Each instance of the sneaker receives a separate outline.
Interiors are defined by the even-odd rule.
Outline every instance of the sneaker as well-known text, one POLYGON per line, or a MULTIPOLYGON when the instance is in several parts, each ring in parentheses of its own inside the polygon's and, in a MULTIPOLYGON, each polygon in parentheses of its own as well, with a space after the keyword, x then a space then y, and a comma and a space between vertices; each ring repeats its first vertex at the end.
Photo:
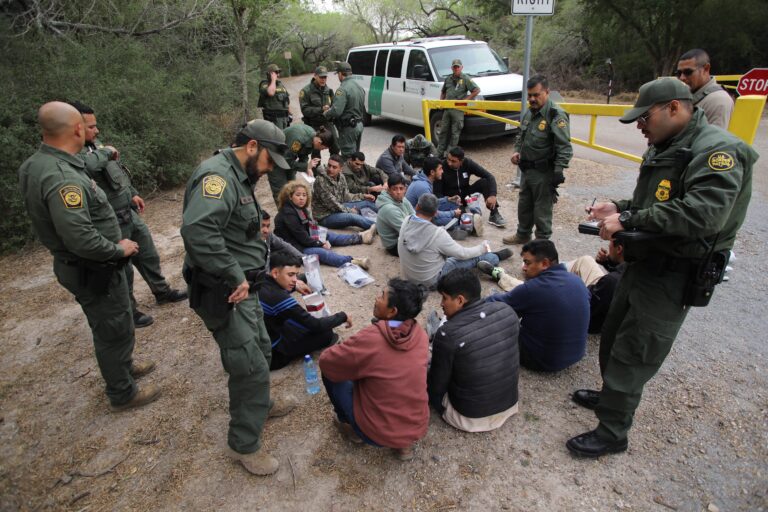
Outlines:
POLYGON ((241 454, 229 448, 229 455, 235 460, 241 463, 244 468, 250 473, 259 476, 265 476, 273 474, 279 469, 279 461, 263 450, 259 450, 255 452, 247 454, 241 454))
POLYGON ((494 254, 498 257, 499 261, 503 261, 510 258, 512 255, 512 251, 507 248, 503 248, 501 249, 492 253, 494 254))
POLYGON ((175 289, 171 289, 166 292, 162 293, 156 295, 156 301, 158 305, 161 305, 170 303, 179 302, 185 300, 188 296, 186 291, 179 290, 175 289))
POLYGON ((337 419, 334 419, 334 423, 338 431, 348 440, 354 444, 362 444, 363 440, 358 436, 354 429, 350 424, 341 422, 337 419))
POLYGON ((295 399, 289 398, 291 399, 279 400, 274 400, 270 409, 268 413, 268 418, 275 418, 284 416, 290 413, 297 405, 295 399))
POLYGON ((515 189, 520 189, 521 187, 521 185, 519 181, 513 181, 512 183, 511 181, 511 186, 515 189))
POLYGON ((369 270, 370 264, 370 260, 367 256, 362 258, 353 258, 350 262, 360 267, 365 270, 369 270))
POLYGON ((497 267, 485 260, 479 260, 476 266, 480 271, 489 276, 493 277, 493 272, 497 267))
POLYGON ((376 224, 373 224, 370 228, 360 233, 363 245, 364 244, 368 245, 372 244, 375 237, 377 231, 376 228, 376 224))
POLYGON ((395 455, 398 460, 403 461, 411 461, 414 457, 414 450, 413 446, 409 446, 411 447, 393 449, 395 455))
POLYGON ((483 235, 484 230, 484 226, 482 220, 482 215, 475 213, 473 215, 473 224, 475 235, 479 237, 483 235))
POLYGON ((144 361, 146 362, 139 363, 133 362, 130 369, 130 373, 134 379, 142 377, 152 372, 156 368, 155 362, 151 361, 144 361))
POLYGON ((152 384, 139 389, 131 400, 123 404, 111 404, 110 408, 112 412, 122 412, 134 408, 143 406, 155 401, 161 394, 161 389, 156 385, 152 384))
POLYGON ((507 222, 500 213, 499 209, 497 208, 492 210, 489 216, 489 223, 497 227, 502 227, 506 226, 507 222))
POLYGON ((527 243, 531 240, 531 236, 522 236, 516 233, 515 235, 503 237, 502 241, 504 244, 513 245, 518 245, 527 243))
POLYGON ((151 316, 137 310, 133 315, 134 324, 135 328, 141 328, 146 327, 153 324, 154 320, 151 316))

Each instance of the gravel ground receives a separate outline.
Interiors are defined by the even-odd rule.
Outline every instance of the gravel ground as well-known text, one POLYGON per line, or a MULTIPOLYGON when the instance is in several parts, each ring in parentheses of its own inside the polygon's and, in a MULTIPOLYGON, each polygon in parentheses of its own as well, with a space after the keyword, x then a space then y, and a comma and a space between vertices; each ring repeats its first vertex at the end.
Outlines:
MULTIPOLYGON (((693 309, 660 373, 647 385, 626 453, 592 461, 573 459, 564 448, 565 440, 596 425, 593 414, 570 403, 569 395, 574 389, 599 385, 596 336, 590 338, 586 358, 568 370, 550 376, 521 371, 520 412, 496 432, 472 435, 456 431, 433 415, 428 435, 419 443, 414 461, 400 464, 388 451, 350 445, 333 429, 331 408, 325 395, 306 396, 299 363, 272 374, 274 395, 298 397, 301 405, 289 416, 268 422, 263 443, 282 463, 276 476, 265 478, 250 477, 224 454, 228 418, 226 380, 214 341, 185 303, 156 307, 145 284, 137 278, 136 291, 140 304, 157 319, 153 326, 137 331, 136 358, 157 360, 158 369, 145 380, 162 384, 164 395, 157 403, 131 413, 109 414, 85 319, 75 301, 53 280, 49 254, 37 246, 0 261, 0 510, 310 510, 659 510, 768 510, 768 396, 766 384, 765 295, 768 284, 762 263, 768 240, 766 161, 755 169, 755 188, 748 218, 735 245, 737 260, 729 282, 719 287, 709 308, 693 309)), ((578 149, 555 211, 555 240, 563 260, 596 252, 600 241, 576 233, 583 206, 594 198, 628 197, 636 175, 632 165, 607 165, 578 158, 578 149)), ((396 259, 385 254, 377 241, 373 246, 348 247, 342 252, 372 257, 374 284, 357 290, 346 287, 329 267, 322 268, 331 311, 347 310, 356 325, 338 331, 344 338, 369 321, 376 292, 399 271, 396 259)), ((162 258, 164 272, 179 287, 183 248, 179 234, 182 188, 149 198, 146 216, 162 258)), ((488 226, 485 231, 495 247, 514 228, 516 194, 510 187, 510 138, 466 145, 467 153, 497 176, 503 213, 512 226, 507 231, 488 226)), ((395 131, 415 135, 417 128, 378 120, 364 133, 364 150, 373 162, 395 131)), ((260 202, 275 213, 265 179, 258 189, 260 202)), ((294 99, 309 76, 287 80, 294 99)), ((436 294, 430 295, 420 319, 439 306, 436 294)), ((519 277, 519 254, 503 265, 519 277)), ((491 282, 483 279, 484 294, 498 291, 491 282)), ((758 149, 765 149, 765 132, 762 128, 758 149)))

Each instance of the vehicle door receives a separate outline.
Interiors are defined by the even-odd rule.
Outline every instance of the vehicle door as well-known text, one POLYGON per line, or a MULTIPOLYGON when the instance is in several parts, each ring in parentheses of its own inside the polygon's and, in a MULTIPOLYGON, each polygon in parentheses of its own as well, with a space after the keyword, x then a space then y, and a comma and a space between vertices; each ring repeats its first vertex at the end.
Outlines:
POLYGON ((393 49, 389 51, 384 88, 384 93, 382 99, 382 114, 393 119, 403 120, 403 103, 405 92, 405 78, 403 72, 406 49, 393 49))
POLYGON ((422 104, 423 99, 439 99, 439 88, 430 87, 434 81, 434 74, 431 70, 429 60, 425 51, 419 48, 412 48, 409 53, 406 69, 405 88, 403 99, 403 114, 406 122, 417 125, 423 125, 422 104))

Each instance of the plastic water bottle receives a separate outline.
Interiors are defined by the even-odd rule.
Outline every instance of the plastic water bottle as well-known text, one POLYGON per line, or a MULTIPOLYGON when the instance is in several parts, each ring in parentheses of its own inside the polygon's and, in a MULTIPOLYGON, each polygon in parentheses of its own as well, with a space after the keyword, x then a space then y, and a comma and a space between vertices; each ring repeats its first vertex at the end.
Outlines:
POLYGON ((306 390, 308 394, 313 395, 319 393, 320 388, 317 368, 311 356, 309 355, 304 355, 304 371, 306 386, 306 390))

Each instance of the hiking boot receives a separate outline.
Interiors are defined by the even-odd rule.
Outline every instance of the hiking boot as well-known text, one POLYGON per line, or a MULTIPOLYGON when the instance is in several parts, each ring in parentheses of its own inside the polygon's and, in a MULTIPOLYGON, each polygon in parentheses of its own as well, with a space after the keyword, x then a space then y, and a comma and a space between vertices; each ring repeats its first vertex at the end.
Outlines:
POLYGON ((398 460, 403 461, 411 461, 414 457, 414 450, 413 446, 403 448, 397 448, 393 449, 395 455, 398 460))
POLYGON ((506 221, 500 213, 499 209, 496 208, 490 212, 489 219, 489 223, 497 227, 505 227, 507 223, 506 221))
POLYGON ((175 289, 171 289, 166 292, 155 295, 157 304, 160 305, 171 303, 178 302, 185 300, 188 296, 186 291, 179 290, 175 289))
POLYGON ((276 400, 272 401, 272 405, 268 413, 268 418, 272 418, 281 417, 286 415, 290 413, 297 405, 294 399, 290 399, 280 400, 276 400))
POLYGON ((229 448, 229 455, 235 460, 241 463, 242 465, 249 473, 260 476, 265 476, 273 474, 279 469, 279 461, 261 449, 255 452, 247 454, 241 454, 229 448))
POLYGON ((498 257, 499 261, 503 261, 510 258, 512 255, 512 251, 507 248, 503 248, 501 249, 492 253, 494 254, 498 257))
POLYGON ((472 215, 473 219, 473 225, 474 231, 476 236, 481 237, 484 232, 484 226, 482 220, 482 216, 476 213, 472 215))
POLYGON ((112 412, 121 412, 146 405, 156 400, 161 394, 161 389, 156 384, 150 384, 138 390, 132 399, 123 404, 111 404, 110 408, 112 412))
POLYGON ((135 328, 141 328, 146 327, 153 324, 154 320, 151 316, 137 310, 133 315, 134 324, 135 328))
POLYGON ((139 363, 133 362, 130 370, 130 374, 136 379, 147 375, 153 371, 156 367, 155 362, 151 361, 144 361, 146 362, 139 363))
POLYGON ((522 236, 516 233, 515 235, 503 237, 502 242, 508 245, 518 245, 528 243, 531 239, 530 235, 526 236, 522 236))
POLYGON ((346 439, 354 444, 363 444, 363 440, 358 436, 354 429, 351 425, 347 423, 343 423, 335 418, 334 423, 337 429, 346 439))
POLYGON ((494 271, 497 267, 485 260, 479 260, 476 266, 481 272, 487 275, 492 277, 494 271))
POLYGON ((370 266, 370 259, 367 257, 364 257, 360 258, 353 258, 350 262, 360 267, 365 270, 368 270, 370 266))
POLYGON ((376 224, 373 224, 370 228, 360 233, 363 245, 364 244, 368 245, 372 244, 375 237, 377 231, 376 228, 376 224))

